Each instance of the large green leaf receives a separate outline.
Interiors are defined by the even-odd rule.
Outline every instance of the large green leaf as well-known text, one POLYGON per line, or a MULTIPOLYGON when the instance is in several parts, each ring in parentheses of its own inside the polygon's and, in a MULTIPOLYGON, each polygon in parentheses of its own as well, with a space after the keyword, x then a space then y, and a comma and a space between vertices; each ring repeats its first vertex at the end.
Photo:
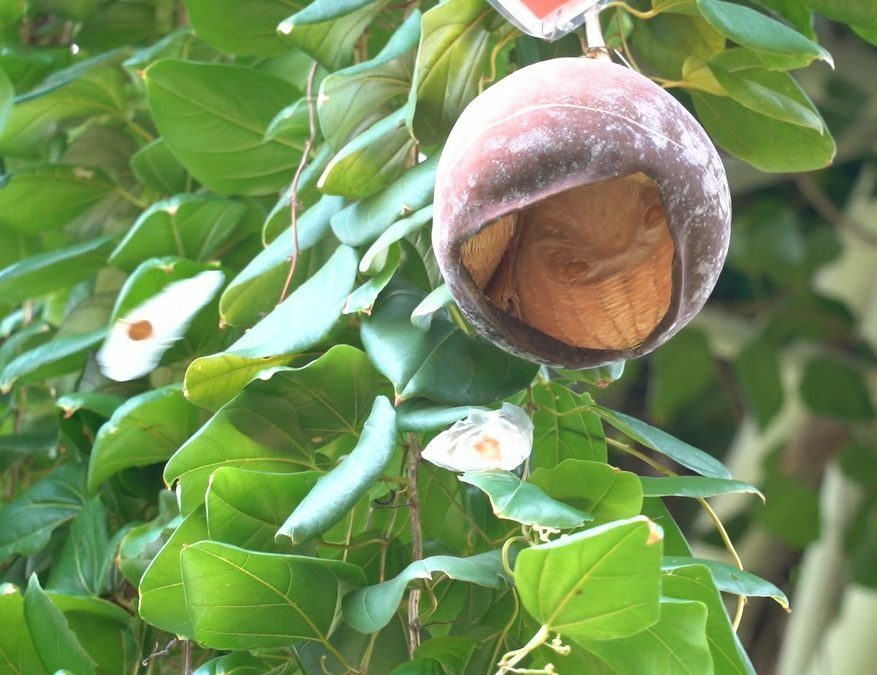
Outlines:
POLYGON ((16 588, 9 584, 0 584, 0 619, 4 628, 0 633, 0 661, 5 665, 4 672, 13 675, 44 675, 49 675, 53 672, 45 667, 34 645, 26 619, 24 598, 16 588))
POLYGON ((725 466, 712 456, 676 438, 665 432, 628 415, 595 405, 593 411, 611 425, 633 440, 664 455, 703 476, 715 478, 730 479, 730 474, 725 466))
POLYGON ((397 30, 379 54, 370 60, 330 74, 321 83, 317 106, 318 117, 324 138, 335 150, 339 150, 367 120, 378 114, 392 112, 389 104, 400 96, 407 93, 410 87, 413 67, 413 50, 420 37, 420 12, 416 9, 397 30))
POLYGON ((98 169, 62 164, 56 164, 23 169, 5 177, 5 181, 0 184, 0 229, 4 229, 33 234, 60 227, 84 213, 98 202, 112 193, 117 188, 105 173, 98 169))
POLYGON ((643 516, 623 521, 617 521, 541 545, 525 549, 519 553, 515 565, 515 582, 523 605, 532 616, 551 631, 556 631, 581 643, 589 640, 618 638, 632 635, 656 623, 659 617, 661 534, 654 524, 643 516))
POLYGON ((171 195, 184 191, 186 187, 187 171, 171 152, 164 139, 160 138, 143 147, 132 155, 130 159, 131 168, 137 178, 147 186, 163 194, 171 195))
POLYGON ((14 303, 29 299, 72 286, 96 274, 99 269, 103 267, 113 246, 112 237, 98 237, 69 247, 38 254, 24 259, 0 271, 0 302, 14 303))
POLYGON ((565 459, 582 459, 600 461, 606 461, 606 447, 602 423, 596 414, 585 409, 594 402, 589 395, 575 393, 561 384, 549 382, 533 388, 532 401, 537 406, 533 415, 534 439, 531 467, 553 467, 565 459))
POLYGON ((277 24, 299 8, 302 3, 296 0, 250 0, 244 6, 236 0, 187 0, 186 5, 191 23, 198 37, 224 51, 242 55, 271 56, 281 54, 287 47, 285 43, 277 34, 277 24))
POLYGON ((676 567, 667 571, 662 577, 662 592, 665 596, 701 603, 707 607, 708 611, 706 634, 716 673, 720 673, 754 675, 755 671, 730 622, 720 595, 717 590, 708 569, 701 565, 693 565, 676 567))
POLYGON ((88 353, 100 343, 104 335, 104 330, 88 333, 57 337, 22 354, 7 364, 0 374, 0 392, 8 392, 16 385, 20 386, 79 370, 85 362, 88 353))
POLYGON ((290 357, 316 345, 328 335, 342 314, 345 301, 352 289, 356 274, 357 256, 354 250, 345 246, 340 246, 323 267, 224 352, 196 359, 186 372, 185 389, 193 401, 211 408, 232 398, 249 381, 260 373, 274 367, 290 357), (235 377, 226 377, 233 372, 235 377))
POLYGON ((235 230, 246 208, 241 202, 200 195, 179 195, 169 199, 157 202, 144 211, 112 253, 109 260, 111 264, 130 271, 149 258, 174 255, 206 263, 220 246, 225 243, 235 230))
POLYGON ((199 508, 190 513, 178 526, 144 572, 139 585, 140 599, 138 609, 140 616, 151 624, 169 632, 188 637, 192 637, 192 622, 183 585, 180 562, 180 552, 195 543, 209 538, 204 508, 199 508))
POLYGON ((784 70, 806 66, 816 59, 824 60, 833 65, 830 54, 818 44, 782 23, 750 8, 721 0, 697 0, 697 5, 705 19, 718 31, 741 46, 760 52, 765 60, 765 65, 772 68, 784 70))
MULTIPOLYGON (((235 277, 224 291, 220 301, 220 312, 224 322, 234 326, 250 326, 257 322, 261 315, 267 314, 278 302, 291 265, 290 258, 295 251, 296 242, 287 222, 287 231, 282 232, 235 277)), ((330 218, 343 207, 344 200, 334 196, 325 196, 296 220, 298 253, 295 271, 289 287, 294 290, 316 271, 315 266, 321 266, 326 258, 322 249, 313 254, 309 250, 324 239, 329 230, 330 218)), ((285 211, 289 219, 289 206, 287 201, 285 211)))
POLYGON ((392 184, 373 196, 350 205, 331 218, 332 230, 341 242, 351 246, 359 246, 372 242, 396 221, 406 217, 432 202, 435 183, 435 176, 438 154, 411 168, 392 184))
POLYGON ((412 87, 412 100, 416 102, 411 123, 414 134, 421 143, 429 145, 442 141, 465 106, 477 95, 481 77, 487 62, 489 33, 486 25, 495 18, 494 10, 483 0, 449 0, 425 12, 422 22, 422 34, 418 50, 412 87))
POLYGON ((41 588, 37 577, 35 573, 29 578, 27 590, 24 595, 24 618, 39 657, 47 671, 53 673, 63 670, 69 672, 86 675, 96 673, 96 663, 83 648, 63 614, 52 602, 49 597, 41 588))
POLYGON ((297 506, 313 487, 321 473, 308 471, 289 474, 243 470, 232 466, 217 468, 211 476, 205 499, 210 537, 215 540, 253 550, 268 552, 285 552, 284 539, 275 544, 275 534, 290 512, 297 506))
POLYGON ((365 633, 372 633, 384 627, 396 612, 409 583, 418 579, 432 579, 434 574, 441 573, 449 578, 490 588, 504 588, 508 582, 503 570, 499 551, 492 551, 465 558, 448 556, 434 556, 413 562, 395 577, 385 582, 354 591, 344 598, 343 606, 344 618, 355 630, 365 633))
POLYGON ((376 300, 379 295, 389 283, 398 270, 401 262, 401 245, 392 245, 384 257, 383 266, 363 284, 353 291, 348 297, 345 303, 344 313, 364 312, 366 314, 370 314, 376 300))
POLYGON ((364 254, 360 263, 360 272, 374 274, 380 269, 382 263, 387 257, 389 247, 414 233, 432 220, 433 208, 430 204, 395 222, 380 235, 364 254))
POLYGON ((691 92, 698 117, 710 135, 727 151, 763 171, 772 172, 785 172, 808 171, 824 167, 831 163, 836 151, 834 140, 827 131, 821 133, 812 129, 783 122, 755 112, 729 98, 716 96, 702 92, 691 92))
POLYGON ((606 522, 633 517, 641 512, 643 500, 643 488, 637 475, 627 471, 622 471, 603 462, 574 459, 566 459, 551 467, 541 467, 534 470, 529 480, 553 498, 592 514, 597 522, 606 522))
POLYGON ((789 602, 785 593, 774 584, 756 575, 729 564, 706 559, 676 556, 665 556, 662 565, 663 569, 668 570, 695 565, 702 565, 709 569, 716 587, 719 591, 752 597, 769 597, 786 610, 789 610, 789 602))
POLYGON ((678 80, 683 77, 683 66, 688 59, 693 57, 703 60, 708 60, 717 54, 722 52, 726 44, 725 38, 701 17, 667 13, 663 13, 647 21, 635 22, 632 37, 633 46, 659 75, 672 80, 678 80))
POLYGON ((723 494, 745 493, 754 494, 764 500, 764 495, 753 485, 740 481, 708 477, 697 476, 651 477, 644 476, 640 478, 644 495, 650 497, 676 496, 698 498, 705 498, 723 494))
POLYGON ((407 108, 403 107, 372 125, 341 148, 330 161, 319 180, 318 186, 324 193, 340 195, 353 199, 361 199, 371 196, 394 181, 415 163, 416 142, 411 136, 405 124, 407 108))
POLYGON ((522 481, 509 471, 481 471, 465 473, 459 477, 461 481, 475 486, 488 495, 495 515, 500 518, 511 520, 530 526, 558 529, 569 529, 578 527, 594 518, 591 514, 551 498, 533 483, 522 481))
POLYGON ((664 598, 660 604, 660 619, 654 624, 634 635, 622 639, 586 642, 586 649, 611 667, 616 674, 647 672, 661 673, 665 675, 711 675, 715 672, 706 634, 706 627, 708 615, 707 607, 701 602, 664 598))
POLYGON ((0 153, 12 155, 35 156, 46 142, 60 121, 95 115, 107 115, 121 119, 125 118, 127 103, 124 78, 117 64, 120 54, 109 52, 56 72, 44 80, 38 88, 17 98, 11 114, 0 138, 0 153))
MULTIPOLYGON (((373 0, 353 11, 335 16, 325 21, 313 22, 313 17, 297 23, 298 14, 285 19, 277 25, 277 31, 294 45, 311 56, 327 69, 333 71, 349 64, 353 59, 355 45, 364 31, 389 0, 373 0)), ((335 8, 344 6, 336 2, 335 8)))
POLYGON ((121 470, 132 467, 146 466, 167 460, 197 429, 201 421, 198 409, 186 400, 179 385, 170 385, 163 388, 152 390, 131 398, 116 410, 108 422, 102 426, 95 440, 89 462, 88 475, 88 489, 93 493, 110 477, 121 470))
POLYGON ((429 331, 424 332, 411 324, 410 315, 426 294, 407 286, 398 285, 383 293, 370 316, 364 319, 361 330, 363 345, 376 367, 393 382, 398 400, 422 396, 441 402, 453 404, 484 404, 510 395, 528 385, 536 373, 536 366, 515 358, 480 339, 466 337, 449 319, 437 317, 432 321, 429 331))
POLYGON ((149 67, 144 74, 150 108, 157 127, 172 152, 198 180, 219 194, 265 194, 276 192, 288 182, 301 157, 302 145, 283 136, 266 139, 263 135, 277 112, 299 96, 297 89, 287 82, 253 69, 234 65, 202 64, 166 59, 149 67))
POLYGON ((105 592, 112 563, 113 554, 109 546, 107 511, 99 497, 94 497, 86 503, 72 522, 69 535, 60 552, 55 558, 47 586, 47 590, 74 595, 98 596, 105 592))
POLYGON ((218 543, 205 541, 186 547, 181 554, 181 565, 187 603, 191 610, 195 637, 202 645, 220 649, 245 649, 286 646, 297 639, 316 639, 325 643, 336 622, 340 600, 349 589, 366 585, 365 577, 358 567, 345 562, 300 556, 257 553, 218 543))
POLYGON ((383 473, 393 456, 398 439, 398 433, 395 422, 395 410, 386 397, 380 395, 375 401, 356 446, 335 468, 319 479, 314 487, 295 509, 277 532, 277 537, 288 537, 294 545, 320 535, 343 518, 361 496, 367 492, 383 473))
POLYGON ((375 397, 386 390, 386 386, 362 352, 344 345, 338 345, 309 365, 295 370, 284 369, 274 373, 269 379, 255 381, 228 403, 176 452, 164 469, 167 482, 180 481, 182 507, 185 514, 203 501, 210 475, 218 466, 235 466, 252 470, 271 470, 283 473, 317 469, 314 450, 345 434, 358 435, 375 397))
POLYGON ((32 555, 43 549, 55 529, 74 518, 80 511, 84 502, 84 467, 75 463, 66 463, 33 484, 15 500, 0 508, 0 522, 4 523, 0 531, 0 562, 15 554, 32 555))

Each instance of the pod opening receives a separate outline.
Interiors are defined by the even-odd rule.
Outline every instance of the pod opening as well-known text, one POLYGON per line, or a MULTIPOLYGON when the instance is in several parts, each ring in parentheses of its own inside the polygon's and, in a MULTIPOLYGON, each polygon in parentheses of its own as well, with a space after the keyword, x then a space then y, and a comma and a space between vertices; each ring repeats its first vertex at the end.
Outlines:
POLYGON ((637 347, 653 332, 668 311, 672 293, 672 276, 675 247, 656 183, 644 173, 638 173, 573 188, 536 202, 489 223, 461 245, 461 259, 478 289, 497 307, 537 330, 573 347, 606 350, 623 350, 637 347))

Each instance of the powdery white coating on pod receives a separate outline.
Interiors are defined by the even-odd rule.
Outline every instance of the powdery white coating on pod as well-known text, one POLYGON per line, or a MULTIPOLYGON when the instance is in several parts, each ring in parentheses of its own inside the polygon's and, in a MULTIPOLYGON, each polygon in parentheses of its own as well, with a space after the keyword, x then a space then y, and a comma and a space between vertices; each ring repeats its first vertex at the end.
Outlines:
POLYGON ((466 418, 457 422, 449 429, 437 435, 422 452, 423 458, 440 467, 457 472, 477 471, 494 469, 513 470, 522 464, 531 454, 533 439, 533 425, 526 413, 520 407, 504 402, 498 411, 474 411, 466 418))
MULTIPOLYGON (((489 339, 510 352, 551 366, 590 368, 647 354, 674 335, 703 307, 717 280, 727 252, 730 232, 730 196, 722 161, 703 129, 678 101, 644 76, 603 59, 565 58, 535 63, 508 76, 477 97, 461 115, 447 141, 438 166, 434 207, 433 245, 442 274, 465 316, 489 339), (547 299, 542 310, 555 313, 544 321, 617 323, 619 335, 624 332, 623 322, 650 313, 655 316, 616 344, 601 338, 567 339, 568 324, 546 332, 522 321, 522 313, 509 310, 520 300, 516 292, 527 279, 517 278, 517 287, 508 284, 510 299, 495 290, 501 280, 485 280, 496 269, 503 251, 492 254, 479 244, 478 254, 486 272, 464 264, 464 243, 480 232, 506 246, 517 222, 524 222, 536 204, 571 190, 594 185, 592 192, 580 191, 589 200, 615 198, 599 182, 623 195, 626 189, 657 192, 658 214, 644 211, 642 215, 670 231, 666 245, 652 256, 666 264, 666 297, 655 299, 656 309, 643 306, 649 296, 639 292, 634 301, 626 300, 628 315, 622 319, 610 316, 617 301, 607 302, 600 317, 587 310, 604 291, 591 289, 598 297, 576 307, 574 299, 565 304, 547 299)), ((635 270, 618 284, 646 286, 651 277, 635 270)), ((584 275, 582 264, 566 263, 570 276, 584 275)), ((605 205, 584 204, 588 207, 607 213, 605 205)))
POLYGON ((223 284, 224 274, 217 270, 208 270, 190 278, 170 283, 157 294, 149 298, 114 323, 97 355, 98 365, 105 376, 116 381, 127 381, 146 375, 156 367, 167 350, 184 335, 196 313, 210 301, 223 284))

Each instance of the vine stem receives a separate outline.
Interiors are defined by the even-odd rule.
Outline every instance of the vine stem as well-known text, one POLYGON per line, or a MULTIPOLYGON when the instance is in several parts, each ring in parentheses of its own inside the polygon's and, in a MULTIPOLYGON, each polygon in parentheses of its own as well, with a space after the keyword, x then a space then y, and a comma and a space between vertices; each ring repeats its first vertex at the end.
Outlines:
POLYGON ((279 299, 279 303, 285 299, 294 275, 299 255, 299 242, 297 220, 298 201, 297 196, 299 182, 302 174, 307 164, 309 155, 315 141, 316 131, 313 91, 313 86, 318 66, 315 60, 308 74, 306 89, 306 98, 308 106, 309 135, 303 147, 301 159, 292 180, 290 188, 290 224, 293 241, 293 249, 290 259, 290 267, 279 299))
MULTIPOLYGON (((412 545, 412 559, 415 561, 423 559, 423 547, 419 497, 417 482, 419 465, 421 457, 421 451, 414 433, 408 433, 408 451, 406 473, 409 482, 408 495, 412 545)), ((408 615, 409 657, 413 658, 414 652, 421 643, 421 627, 419 619, 419 610, 421 590, 413 587, 409 592, 408 599, 408 615)))
MULTIPOLYGON (((705 498, 697 498, 698 503, 702 506, 714 524, 726 550, 736 567, 741 570, 745 570, 743 563, 721 520, 705 498)), ((677 477, 678 474, 650 457, 627 444, 610 438, 606 438, 607 445, 614 447, 642 461, 666 476, 677 477)), ((737 630, 741 622, 747 599, 746 595, 739 595, 733 623, 734 630, 737 630)))
POLYGON ((528 655, 547 641, 549 636, 549 627, 543 624, 529 642, 519 649, 507 652, 498 663, 498 669, 496 675, 504 675, 509 672, 514 672, 514 667, 528 655))
POLYGON ((609 52, 606 46, 599 15, 603 8, 598 4, 585 12, 585 31, 587 46, 587 56, 590 58, 610 60, 609 52))

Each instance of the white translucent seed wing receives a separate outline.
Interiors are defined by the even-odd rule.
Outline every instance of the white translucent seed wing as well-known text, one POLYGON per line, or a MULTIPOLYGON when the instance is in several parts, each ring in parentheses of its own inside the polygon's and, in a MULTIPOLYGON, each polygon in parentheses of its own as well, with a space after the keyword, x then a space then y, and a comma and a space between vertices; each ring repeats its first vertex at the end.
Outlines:
POLYGON ((224 281, 224 274, 217 270, 209 270, 192 277, 169 284, 157 294, 143 302, 125 316, 115 322, 97 355, 97 361, 104 375, 116 381, 126 381, 140 377, 150 372, 157 366, 165 352, 184 334, 197 312, 212 299, 224 281))

